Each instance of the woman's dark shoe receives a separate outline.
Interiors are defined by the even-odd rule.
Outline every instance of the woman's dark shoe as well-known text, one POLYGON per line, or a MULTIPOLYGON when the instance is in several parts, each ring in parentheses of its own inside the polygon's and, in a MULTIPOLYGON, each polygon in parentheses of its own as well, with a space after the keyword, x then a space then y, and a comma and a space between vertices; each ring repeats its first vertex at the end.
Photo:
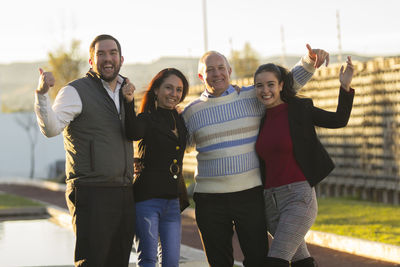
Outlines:
POLYGON ((287 261, 283 259, 272 257, 267 257, 266 264, 265 266, 268 267, 289 267, 289 261, 287 261))
POLYGON ((291 263, 291 267, 316 267, 318 266, 316 262, 313 257, 310 257, 297 261, 291 263))

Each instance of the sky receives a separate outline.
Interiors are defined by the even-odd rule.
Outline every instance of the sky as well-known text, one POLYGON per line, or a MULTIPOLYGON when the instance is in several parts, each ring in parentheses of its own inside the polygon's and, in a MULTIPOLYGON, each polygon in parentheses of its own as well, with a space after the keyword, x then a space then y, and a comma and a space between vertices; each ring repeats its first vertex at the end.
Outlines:
MULTIPOLYGON (((64 1, 54 0, 14 0, 2 5, 0 19, 0 63, 28 62, 47 60, 48 52, 56 51, 60 46, 69 47, 73 39, 81 40, 81 55, 87 57, 89 44, 95 36, 105 33, 113 35, 120 41, 125 63, 150 62, 166 56, 199 57, 205 52, 203 13, 203 0, 125 0, 99 1, 73 0, 64 1)), ((247 41, 263 57, 281 55, 283 50, 288 55, 294 54, 298 55, 306 52, 305 44, 309 43, 313 48, 321 48, 336 54, 339 46, 337 22, 337 11, 339 14, 342 51, 364 55, 400 55, 400 0, 302 0, 206 0, 208 50, 216 50, 228 56, 232 49, 241 50, 247 41)))

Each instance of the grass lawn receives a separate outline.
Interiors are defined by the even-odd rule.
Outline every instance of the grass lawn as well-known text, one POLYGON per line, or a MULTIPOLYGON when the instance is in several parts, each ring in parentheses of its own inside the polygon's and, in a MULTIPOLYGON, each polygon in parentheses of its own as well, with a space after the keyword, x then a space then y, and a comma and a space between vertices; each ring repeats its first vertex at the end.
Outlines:
POLYGON ((400 206, 388 205, 357 200, 346 198, 319 198, 318 203, 319 209, 316 221, 311 229, 313 230, 360 238, 400 246, 400 206))
POLYGON ((43 206, 42 204, 31 200, 14 195, 2 193, 0 193, 0 209, 18 208, 25 207, 39 206, 43 206))

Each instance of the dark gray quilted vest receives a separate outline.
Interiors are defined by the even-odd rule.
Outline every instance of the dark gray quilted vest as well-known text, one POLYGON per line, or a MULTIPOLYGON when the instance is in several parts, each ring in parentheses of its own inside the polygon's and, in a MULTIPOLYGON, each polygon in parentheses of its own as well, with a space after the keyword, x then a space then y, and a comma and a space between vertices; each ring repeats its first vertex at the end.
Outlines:
MULTIPOLYGON (((67 182, 76 184, 85 183, 108 183, 118 185, 132 183, 133 173, 133 147, 132 142, 128 141, 125 136, 124 122, 125 114, 123 104, 119 115, 113 101, 106 91, 98 77, 89 72, 86 77, 74 81, 69 84, 77 90, 82 102, 82 113, 72 121, 64 130, 64 145, 66 152, 66 170, 67 182)), ((122 98, 120 103, 123 103, 122 98)))

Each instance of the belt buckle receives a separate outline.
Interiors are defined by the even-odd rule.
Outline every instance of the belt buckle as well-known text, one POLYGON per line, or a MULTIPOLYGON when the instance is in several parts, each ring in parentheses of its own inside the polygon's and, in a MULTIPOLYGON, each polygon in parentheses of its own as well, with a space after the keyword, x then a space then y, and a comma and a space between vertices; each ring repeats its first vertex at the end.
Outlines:
POLYGON ((180 166, 176 163, 171 163, 171 164, 169 168, 171 174, 172 174, 174 179, 177 179, 178 177, 179 172, 180 174, 180 166))

